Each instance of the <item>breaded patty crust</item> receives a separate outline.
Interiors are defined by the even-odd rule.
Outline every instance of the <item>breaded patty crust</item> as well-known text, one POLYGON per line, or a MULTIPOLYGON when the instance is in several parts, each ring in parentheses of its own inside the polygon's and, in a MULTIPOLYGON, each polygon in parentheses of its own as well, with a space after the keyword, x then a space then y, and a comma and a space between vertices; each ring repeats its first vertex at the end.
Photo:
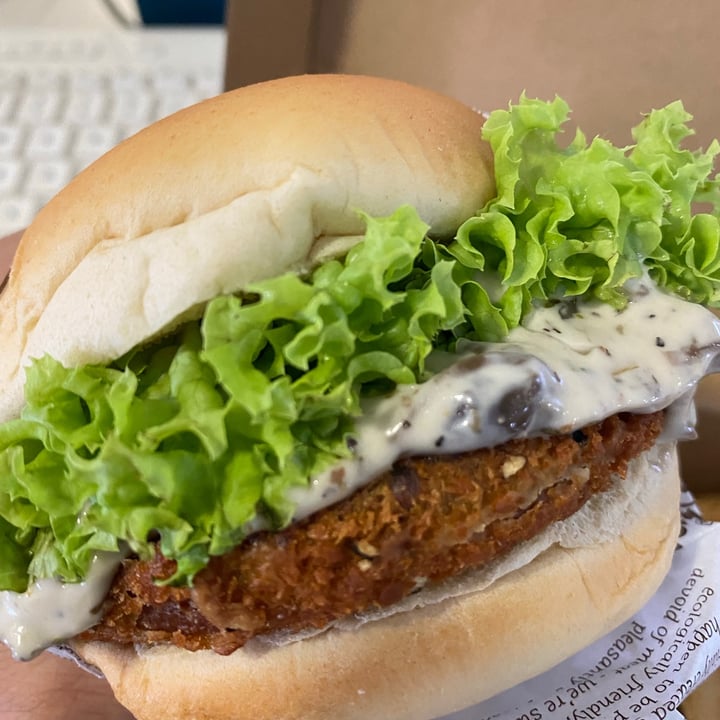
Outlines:
POLYGON ((193 587, 169 587, 158 582, 172 577, 176 565, 158 552, 152 560, 126 559, 106 600, 102 622, 83 634, 80 639, 133 643, 171 643, 190 650, 210 648, 227 655, 255 636, 322 628, 343 617, 394 604, 425 585, 434 585, 470 569, 481 568, 553 523, 576 512, 591 496, 625 477, 629 461, 652 446, 662 429, 663 412, 644 415, 623 413, 569 434, 511 441, 501 446, 456 455, 404 458, 366 487, 345 500, 283 530, 255 533, 227 555, 216 557, 194 579, 193 587))

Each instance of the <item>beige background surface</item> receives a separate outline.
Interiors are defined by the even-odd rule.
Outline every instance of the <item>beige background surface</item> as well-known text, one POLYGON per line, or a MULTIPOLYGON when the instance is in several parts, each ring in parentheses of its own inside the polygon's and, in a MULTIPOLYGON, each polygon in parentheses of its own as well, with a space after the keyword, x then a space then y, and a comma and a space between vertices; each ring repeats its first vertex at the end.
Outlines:
POLYGON ((301 72, 356 72, 396 77, 440 90, 483 110, 504 106, 523 92, 548 99, 559 93, 573 105, 575 120, 591 134, 601 133, 620 143, 630 142, 628 130, 646 111, 680 97, 696 118, 699 139, 706 144, 720 128, 720 3, 715 0, 606 0, 592 3, 584 0, 309 0, 246 2, 230 0, 228 86, 234 86, 277 75, 301 72))

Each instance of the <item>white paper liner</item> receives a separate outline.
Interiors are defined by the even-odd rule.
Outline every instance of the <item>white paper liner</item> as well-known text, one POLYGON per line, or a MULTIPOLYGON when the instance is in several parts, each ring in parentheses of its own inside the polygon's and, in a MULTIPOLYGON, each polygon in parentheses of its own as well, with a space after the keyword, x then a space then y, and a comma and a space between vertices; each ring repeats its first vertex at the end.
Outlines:
POLYGON ((720 523, 703 522, 690 492, 684 492, 681 499, 682 527, 671 570, 657 593, 632 619, 571 658, 545 673, 471 708, 446 716, 441 720, 684 720, 678 708, 682 700, 720 666, 720 523))

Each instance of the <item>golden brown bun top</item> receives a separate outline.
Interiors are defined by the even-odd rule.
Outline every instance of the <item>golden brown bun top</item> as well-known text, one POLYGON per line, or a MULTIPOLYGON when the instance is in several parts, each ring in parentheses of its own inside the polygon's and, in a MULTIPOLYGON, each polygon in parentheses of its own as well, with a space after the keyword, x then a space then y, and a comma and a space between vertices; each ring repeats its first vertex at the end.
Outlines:
POLYGON ((16 416, 22 405, 23 368, 30 358, 48 354, 68 365, 110 361, 146 339, 159 334, 218 294, 238 291, 252 281, 312 265, 320 256, 342 253, 364 232, 358 209, 375 216, 387 215, 405 203, 415 207, 434 235, 449 236, 495 193, 490 150, 480 137, 483 118, 465 106, 442 95, 399 82, 364 76, 295 76, 251 86, 213 98, 156 123, 116 147, 80 174, 40 212, 21 240, 8 287, 0 299, 0 421, 16 416))

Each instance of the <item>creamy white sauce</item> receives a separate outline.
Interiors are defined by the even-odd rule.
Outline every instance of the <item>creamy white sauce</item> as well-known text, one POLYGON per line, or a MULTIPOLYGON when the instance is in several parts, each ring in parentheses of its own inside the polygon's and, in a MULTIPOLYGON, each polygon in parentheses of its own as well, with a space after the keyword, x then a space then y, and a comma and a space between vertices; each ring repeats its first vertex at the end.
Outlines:
MULTIPOLYGON (((720 349, 720 323, 708 310, 657 291, 648 280, 635 283, 630 302, 621 313, 604 304, 561 305, 534 311, 521 328, 514 329, 503 343, 463 344, 456 356, 438 353, 431 359, 440 371, 424 384, 402 387, 391 397, 368 403, 352 439, 352 456, 311 480, 309 487, 293 489, 290 499, 296 504, 296 521, 345 497, 388 468, 400 457, 416 454, 453 453, 493 446, 514 438, 572 431, 621 411, 645 413, 670 407, 664 436, 668 439, 692 436, 694 416, 692 394, 698 381, 713 368, 720 349)), ((87 581, 74 585, 41 579, 26 594, 0 593, 0 637, 18 657, 26 658, 52 643, 73 636, 97 622, 99 609, 120 557, 96 559, 87 581)), ((257 520, 248 530, 260 529, 257 520)))
POLYGON ((39 651, 58 641, 71 637, 100 621, 102 603, 122 557, 121 553, 100 553, 93 559, 87 580, 79 583, 66 583, 53 579, 42 579, 37 581, 23 594, 7 591, 0 592, 0 638, 10 649, 15 659, 29 660, 39 651))
POLYGON ((352 439, 353 456, 313 479, 309 488, 294 488, 290 497, 296 504, 296 521, 347 496, 389 467, 400 457, 418 454, 457 453, 495 445, 517 438, 572 431, 622 411, 647 413, 670 407, 664 434, 666 440, 693 436, 694 414, 692 394, 698 381, 709 372, 720 350, 720 321, 708 310, 657 290, 649 280, 635 282, 630 303, 620 312, 605 303, 564 304, 536 310, 501 343, 463 343, 457 356, 438 355, 433 360, 445 367, 424 384, 402 387, 395 395, 368 405, 352 439))

